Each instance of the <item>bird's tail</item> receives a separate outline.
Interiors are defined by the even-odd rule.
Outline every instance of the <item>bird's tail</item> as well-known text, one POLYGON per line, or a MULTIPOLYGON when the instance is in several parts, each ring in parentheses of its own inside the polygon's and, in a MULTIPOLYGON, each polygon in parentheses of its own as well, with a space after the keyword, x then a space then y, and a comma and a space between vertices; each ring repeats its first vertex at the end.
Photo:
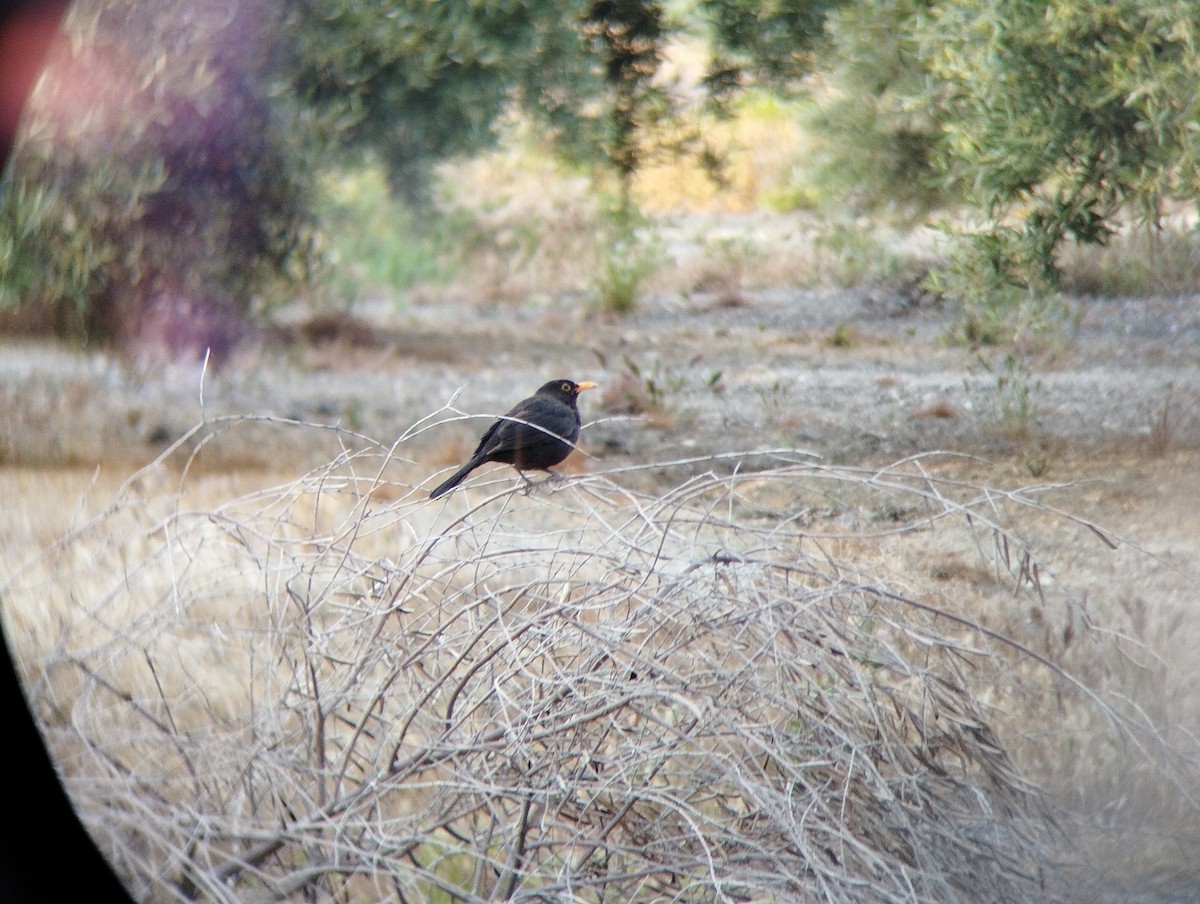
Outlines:
POLYGON ((462 482, 473 470, 483 463, 483 459, 477 460, 473 458, 456 472, 430 492, 430 498, 435 499, 445 494, 462 482))

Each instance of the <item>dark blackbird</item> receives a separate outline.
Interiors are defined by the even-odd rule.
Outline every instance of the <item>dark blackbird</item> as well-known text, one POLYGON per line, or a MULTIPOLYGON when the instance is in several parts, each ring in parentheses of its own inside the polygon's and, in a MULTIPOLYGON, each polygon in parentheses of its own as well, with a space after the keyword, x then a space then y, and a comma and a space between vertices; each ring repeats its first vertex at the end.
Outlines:
POLYGON ((510 464, 519 470, 547 470, 563 461, 570 453, 579 434, 581 421, 577 406, 578 394, 597 385, 587 381, 579 383, 562 379, 549 381, 532 396, 521 401, 487 430, 470 459, 455 473, 430 493, 430 498, 437 498, 454 488, 476 468, 487 462, 498 462, 510 464))

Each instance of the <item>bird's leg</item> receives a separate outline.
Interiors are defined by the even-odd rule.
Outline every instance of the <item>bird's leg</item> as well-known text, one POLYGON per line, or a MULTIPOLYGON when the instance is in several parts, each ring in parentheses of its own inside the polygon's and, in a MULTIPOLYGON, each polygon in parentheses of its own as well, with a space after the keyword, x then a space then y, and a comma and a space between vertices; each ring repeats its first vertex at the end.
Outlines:
POLYGON ((566 484, 568 480, 567 476, 551 469, 545 469, 546 479, 540 482, 538 486, 545 486, 548 491, 560 484, 566 484))
POLYGON ((532 480, 524 470, 518 471, 524 482, 523 491, 524 495, 529 495, 537 488, 560 482, 565 480, 564 476, 548 468, 542 470, 546 475, 546 479, 538 481, 532 480))

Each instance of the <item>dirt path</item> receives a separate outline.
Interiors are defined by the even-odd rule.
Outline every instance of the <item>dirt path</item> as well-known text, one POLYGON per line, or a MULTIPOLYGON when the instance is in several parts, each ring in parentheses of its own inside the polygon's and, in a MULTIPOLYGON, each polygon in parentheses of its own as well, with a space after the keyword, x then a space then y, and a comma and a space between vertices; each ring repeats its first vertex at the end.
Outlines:
MULTIPOLYGON (((376 322, 367 342, 354 330, 331 331, 321 344, 251 352, 226 373, 202 375, 197 366, 132 368, 95 353, 83 355, 42 343, 0 346, 0 401, 6 413, 0 460, 10 464, 89 465, 98 461, 140 463, 202 420, 242 414, 341 425, 384 444, 453 400, 464 413, 493 414, 506 410, 512 398, 556 375, 594 379, 604 388, 585 405, 585 446, 604 462, 775 447, 801 447, 832 461, 881 461, 938 448, 995 455, 1027 454, 1034 471, 1049 469, 1061 454, 1122 450, 1134 455, 1200 447, 1200 298, 1087 302, 1066 335, 1045 339, 1036 353, 1014 360, 1004 348, 977 352, 946 342, 953 315, 937 307, 906 307, 900 300, 865 291, 760 292, 738 307, 721 307, 705 296, 659 298, 626 319, 607 321, 582 316, 577 301, 524 309, 428 304, 376 322)), ((211 465, 277 467, 334 452, 337 447, 298 450, 250 430, 244 442, 233 436, 207 450, 211 465)), ((449 440, 468 441, 473 424, 416 436, 410 447, 440 461, 449 440)))

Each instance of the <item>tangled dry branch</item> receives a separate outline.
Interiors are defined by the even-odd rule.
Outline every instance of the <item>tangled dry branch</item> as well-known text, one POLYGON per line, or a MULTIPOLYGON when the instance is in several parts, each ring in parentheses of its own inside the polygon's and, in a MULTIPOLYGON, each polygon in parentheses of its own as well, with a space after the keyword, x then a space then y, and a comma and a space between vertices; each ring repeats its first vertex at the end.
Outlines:
POLYGON ((1061 664, 1059 655, 1089 629, 1086 618, 1005 519, 1009 508, 1053 514, 1030 494, 1002 493, 929 475, 919 459, 877 472, 829 468, 781 456, 751 473, 722 458, 663 494, 630 491, 617 470, 523 486, 506 476, 438 502, 394 477, 395 449, 348 453, 296 481, 196 509, 130 489, 104 514, 25 569, 5 593, 39 593, 38 575, 90 576, 89 596, 73 591, 52 646, 25 667, 29 689, 83 818, 140 900, 655 901, 1014 901, 1052 898, 1057 835, 1050 805, 1014 762, 1006 713, 1029 701, 1052 720, 1083 698, 1106 718, 1127 726, 1130 718, 1061 664), (978 548, 1010 600, 1037 608, 1047 629, 1036 643, 990 624, 966 603, 913 587, 877 553, 881 540, 919 533, 978 548), (812 514, 833 496, 902 513, 874 531, 817 525, 812 514))

